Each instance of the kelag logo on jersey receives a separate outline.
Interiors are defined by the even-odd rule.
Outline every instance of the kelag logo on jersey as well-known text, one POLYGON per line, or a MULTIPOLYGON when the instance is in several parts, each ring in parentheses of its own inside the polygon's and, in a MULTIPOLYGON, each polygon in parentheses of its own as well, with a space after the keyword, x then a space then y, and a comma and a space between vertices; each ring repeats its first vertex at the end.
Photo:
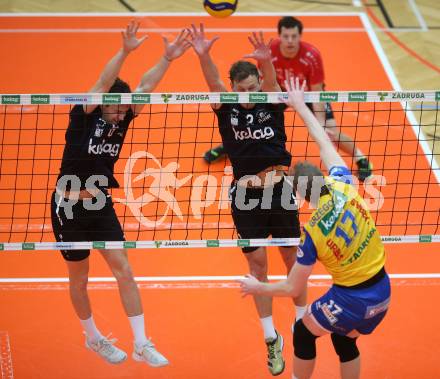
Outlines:
POLYGON ((99 144, 93 144, 93 140, 91 137, 89 141, 88 153, 91 154, 95 155, 108 154, 113 157, 117 156, 119 152, 120 146, 120 144, 103 143, 99 144))
POLYGON ((241 140, 254 139, 252 140, 269 139, 273 137, 274 137, 274 132, 272 128, 270 127, 266 127, 263 129, 257 129, 253 130, 249 127, 248 127, 244 130, 236 130, 233 126, 234 136, 236 140, 241 140))

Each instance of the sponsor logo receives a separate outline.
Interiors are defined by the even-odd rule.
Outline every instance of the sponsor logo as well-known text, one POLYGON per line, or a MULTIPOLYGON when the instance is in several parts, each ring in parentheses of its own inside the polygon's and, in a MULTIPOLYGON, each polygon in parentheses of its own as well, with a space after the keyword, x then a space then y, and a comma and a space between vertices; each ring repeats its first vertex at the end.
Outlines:
POLYGON ((401 241, 401 237, 385 236, 381 238, 382 242, 399 242, 401 241))
POLYGON ((150 103, 151 99, 151 95, 149 94, 132 94, 132 103, 137 104, 146 104, 150 103))
POLYGON ((102 97, 102 103, 105 104, 120 104, 121 102, 121 95, 115 94, 103 94, 102 97))
POLYGON ((320 95, 320 101, 323 102, 334 101, 338 101, 338 93, 326 92, 321 92, 320 95))
POLYGON ((390 300, 391 299, 388 299, 376 305, 372 306, 368 306, 365 314, 364 319, 368 319, 372 318, 381 313, 387 310, 389 306, 390 300))
POLYGON ((435 92, 435 100, 438 101, 440 100, 440 92, 435 92))
POLYGON ((22 243, 22 250, 35 250, 35 243, 22 243))
POLYGON ((249 127, 248 126, 245 130, 241 130, 237 131, 233 126, 234 136, 236 140, 243 140, 252 139, 256 140, 265 139, 270 139, 274 136, 274 132, 272 128, 270 127, 266 127, 263 129, 257 129, 253 130, 249 127))
POLYGON ((2 243, 0 243, 0 250, 4 250, 4 244, 2 243))
POLYGON ((164 244, 164 246, 171 247, 176 246, 189 246, 189 242, 187 241, 165 241, 164 244))
POLYGON ((31 104, 49 104, 50 102, 50 96, 48 95, 31 95, 31 104))
POLYGON ((63 104, 84 104, 89 103, 91 99, 90 96, 79 96, 65 95, 61 95, 60 98, 60 102, 63 104))
MULTIPOLYGON (((104 143, 98 144, 96 145, 92 144, 93 141, 91 137, 89 143, 88 152, 89 154, 100 155, 104 153, 104 154, 108 154, 113 157, 117 156, 119 152, 120 144, 116 144, 104 143)), ((95 132, 95 136, 98 131, 99 130, 103 130, 97 128, 95 132)))
POLYGON ((334 241, 330 239, 329 238, 326 242, 326 244, 330 249, 338 261, 342 259, 343 257, 343 255, 340 249, 334 241))
POLYGON ((162 245, 162 241, 154 241, 154 243, 156 247, 157 248, 158 248, 162 245))
POLYGON ((136 248, 136 242, 134 241, 124 241, 123 243, 123 247, 126 248, 136 248))
POLYGON ((429 243, 432 242, 432 236, 430 235, 420 235, 419 238, 419 242, 429 243))
POLYGON ((161 94, 161 97, 164 103, 168 103, 170 99, 171 99, 173 95, 171 94, 161 94))
POLYGON ((3 95, 2 94, 1 99, 2 104, 20 104, 20 95, 3 95))
POLYGON ((367 99, 367 93, 365 92, 352 92, 354 93, 349 93, 348 100, 351 102, 365 102, 367 99))
POLYGON ((104 249, 105 247, 105 242, 103 241, 94 241, 92 246, 93 246, 94 249, 104 249))
POLYGON ((384 101, 388 95, 388 93, 386 92, 378 92, 377 94, 380 100, 380 101, 384 101))
POLYGON ((261 111, 262 112, 258 112, 257 117, 258 117, 257 120, 259 124, 261 124, 271 119, 271 114, 267 112, 261 111))
POLYGON ((237 93, 221 93, 220 96, 220 102, 223 103, 237 103, 239 97, 237 93))
POLYGON ((339 216, 343 210, 344 206, 346 202, 347 198, 344 194, 338 191, 334 191, 334 195, 332 200, 333 206, 331 210, 326 214, 322 218, 318 223, 318 225, 324 235, 327 236, 333 228, 339 216))
POLYGON ((425 98, 425 94, 421 92, 395 92, 393 93, 392 94, 392 99, 423 99, 425 98))
POLYGON ((205 241, 207 242, 207 247, 219 247, 219 241, 217 240, 209 240, 205 241))
POLYGON ((54 245, 58 248, 61 249, 70 249, 74 246, 73 245, 72 243, 58 242, 54 245))
POLYGON ((209 101, 210 99, 208 94, 177 94, 176 96, 176 100, 179 101, 209 101))
POLYGON ((95 130, 94 136, 100 138, 98 137, 102 137, 104 130, 105 129, 100 128, 98 124, 95 130))
POLYGON ((268 98, 268 95, 265 93, 250 93, 249 96, 249 102, 254 103, 266 103, 268 98))
POLYGON ((246 247, 250 246, 250 240, 246 239, 239 239, 241 240, 237 240, 237 246, 242 247, 246 247))
POLYGON ((324 315, 330 323, 331 325, 335 324, 338 320, 338 318, 333 315, 333 314, 326 303, 325 303, 321 305, 320 304, 320 309, 321 309, 324 315))

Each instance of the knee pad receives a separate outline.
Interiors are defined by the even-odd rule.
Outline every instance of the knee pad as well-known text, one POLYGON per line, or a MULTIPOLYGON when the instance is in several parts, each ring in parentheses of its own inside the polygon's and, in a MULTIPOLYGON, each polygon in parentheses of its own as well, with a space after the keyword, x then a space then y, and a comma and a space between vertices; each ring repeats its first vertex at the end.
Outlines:
POLYGON ((306 327, 301 319, 295 323, 294 330, 293 338, 294 352, 295 356, 301 359, 306 360, 310 360, 315 359, 316 355, 316 337, 306 327))
POLYGON ((348 362, 357 358, 360 354, 356 344, 356 338, 352 338, 345 336, 332 333, 331 336, 332 342, 336 352, 339 356, 340 362, 348 362))

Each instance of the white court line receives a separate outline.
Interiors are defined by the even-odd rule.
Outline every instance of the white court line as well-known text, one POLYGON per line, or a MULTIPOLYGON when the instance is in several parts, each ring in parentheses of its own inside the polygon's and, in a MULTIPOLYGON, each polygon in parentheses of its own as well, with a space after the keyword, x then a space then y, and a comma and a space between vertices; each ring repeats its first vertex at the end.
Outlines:
MULTIPOLYGON (((394 91, 402 91, 400 84, 388 59, 376 35, 368 17, 365 13, 360 13, 359 15, 364 25, 373 46, 393 87, 394 91)), ((440 183, 440 168, 436 161, 432 152, 427 142, 427 138, 417 121, 413 112, 410 110, 405 111, 405 106, 402 101, 401 105, 409 121, 415 135, 418 139, 433 174, 436 178, 438 183, 440 183)))
POLYGON ((428 27, 415 1, 416 0, 408 0, 408 2, 414 13, 418 21, 420 26, 423 31, 428 31, 428 27))
MULTIPOLYGON (((234 281, 243 277, 243 275, 237 275, 235 276, 159 276, 151 277, 143 276, 135 277, 135 280, 140 283, 145 282, 194 282, 211 281, 215 282, 222 281, 234 281)), ((0 283, 68 283, 68 277, 41 278, 35 277, 33 278, 0 278, 0 283)), ((389 274, 391 279, 440 279, 440 273, 404 273, 402 274, 389 274)), ((109 283, 116 282, 115 277, 90 277, 88 282, 95 283, 109 283)), ((330 280, 332 276, 324 274, 325 275, 311 275, 308 280, 330 280)), ((279 280, 286 279, 286 275, 270 275, 267 277, 271 280, 279 280)))
POLYGON ((8 333, 5 331, 0 331, 0 369, 1 379, 14 379, 13 371, 12 358, 10 346, 10 341, 8 333))

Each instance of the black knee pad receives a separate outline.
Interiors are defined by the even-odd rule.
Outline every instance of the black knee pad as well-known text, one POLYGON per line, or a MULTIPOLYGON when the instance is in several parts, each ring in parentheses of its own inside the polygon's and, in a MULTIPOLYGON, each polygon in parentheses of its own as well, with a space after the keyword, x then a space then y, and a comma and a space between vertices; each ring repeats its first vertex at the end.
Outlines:
POLYGON ((306 327, 301 319, 295 323, 294 330, 293 338, 294 352, 295 356, 301 359, 306 360, 310 360, 315 359, 316 355, 316 337, 306 327))
POLYGON ((356 344, 356 338, 352 338, 345 336, 332 333, 331 336, 332 342, 336 352, 339 356, 340 362, 348 362, 357 358, 360 354, 356 344))

